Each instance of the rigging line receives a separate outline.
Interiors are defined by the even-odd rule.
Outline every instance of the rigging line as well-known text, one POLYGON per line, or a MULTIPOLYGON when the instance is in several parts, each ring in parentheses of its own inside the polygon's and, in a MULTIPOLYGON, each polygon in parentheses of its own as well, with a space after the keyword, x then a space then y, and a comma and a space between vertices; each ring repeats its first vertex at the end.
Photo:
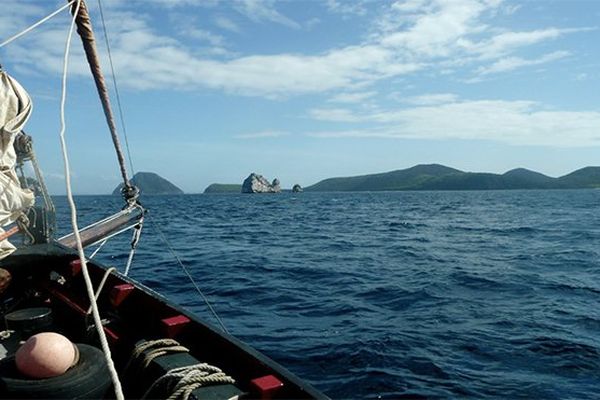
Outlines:
POLYGON ((112 55, 107 31, 103 9, 101 0, 97 0, 102 24, 105 41, 106 44, 112 79, 116 97, 119 114, 120 119, 126 146, 127 154, 131 170, 131 174, 134 175, 135 171, 131 154, 125 122, 120 95, 118 87, 116 75, 113 63, 112 55))
POLYGON ((66 4, 55 11, 27 28, 19 33, 9 38, 0 44, 0 48, 1 48, 15 40, 28 33, 42 24, 46 22, 64 10, 72 5, 76 0, 72 0, 66 4))
POLYGON ((76 206, 73 197, 71 185, 70 167, 65 137, 66 125, 65 111, 66 99, 66 87, 68 72, 68 65, 71 43, 76 19, 83 1, 84 0, 76 0, 75 7, 67 38, 63 63, 62 83, 61 88, 60 119, 61 126, 59 135, 64 164, 67 198, 70 206, 71 216, 71 222, 76 239, 78 255, 81 262, 86 288, 92 309, 93 318, 99 337, 113 383, 115 393, 117 400, 124 400, 124 397, 119 379, 112 359, 111 354, 100 317, 94 291, 87 267, 87 264, 78 228, 76 206))
POLYGON ((108 241, 108 239, 102 241, 99 245, 92 253, 92 254, 87 258, 91 260, 102 248, 108 241))
POLYGON ((166 246, 169 251, 175 259, 197 291, 224 332, 229 333, 221 319, 215 310, 212 306, 207 298, 198 286, 190 273, 183 263, 180 258, 172 247, 170 243, 159 227, 158 224, 154 223, 153 219, 149 217, 148 219, 152 225, 156 230, 159 234, 166 246))

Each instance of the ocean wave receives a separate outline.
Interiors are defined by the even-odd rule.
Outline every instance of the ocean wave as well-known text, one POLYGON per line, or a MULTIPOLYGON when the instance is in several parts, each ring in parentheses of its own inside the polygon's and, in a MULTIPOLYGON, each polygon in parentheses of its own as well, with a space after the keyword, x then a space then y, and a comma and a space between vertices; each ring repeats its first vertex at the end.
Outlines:
MULTIPOLYGON (((597 398, 600 391, 600 285, 599 218, 589 211, 598 200, 598 191, 499 191, 482 193, 466 192, 306 193, 293 196, 214 196, 148 197, 144 202, 197 282, 221 316, 227 327, 235 334, 335 398, 597 398)), ((206 307, 151 225, 144 229, 131 273, 133 277, 214 322, 206 307)), ((110 214, 117 204, 113 197, 78 197, 84 224, 110 214)), ((122 235, 97 254, 100 260, 123 269, 130 246, 130 235, 122 235)), ((67 232, 69 215, 63 198, 57 203, 59 232, 67 232)))

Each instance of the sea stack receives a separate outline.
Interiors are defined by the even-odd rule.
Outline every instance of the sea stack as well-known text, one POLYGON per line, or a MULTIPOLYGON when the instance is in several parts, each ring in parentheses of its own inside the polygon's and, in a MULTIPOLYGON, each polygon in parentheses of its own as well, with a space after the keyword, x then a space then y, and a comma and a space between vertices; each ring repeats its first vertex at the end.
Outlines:
POLYGON ((272 183, 269 183, 269 181, 261 175, 255 173, 251 173, 244 181, 242 185, 242 193, 277 193, 281 192, 280 183, 278 179, 274 179, 272 183))
POLYGON ((292 188, 292 192, 297 193, 302 192, 303 190, 303 189, 300 184, 295 184, 292 188))

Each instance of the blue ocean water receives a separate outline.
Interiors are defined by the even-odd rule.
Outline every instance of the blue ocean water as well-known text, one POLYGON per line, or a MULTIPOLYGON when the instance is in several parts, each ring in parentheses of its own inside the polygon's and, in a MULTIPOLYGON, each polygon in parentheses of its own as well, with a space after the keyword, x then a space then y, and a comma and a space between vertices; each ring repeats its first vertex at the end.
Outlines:
MULTIPOLYGON (((600 392, 600 190, 567 191, 315 193, 268 195, 192 195, 148 197, 142 200, 155 224, 161 227, 231 332, 335 398, 580 398, 597 398, 600 392)), ((153 225, 147 222, 131 275, 212 322, 211 316, 163 244, 153 225)), ((121 208, 120 198, 107 196, 77 197, 81 221, 89 223, 121 208)), ((127 259, 129 233, 108 245, 96 257, 122 269, 127 259)), ((57 198, 61 230, 67 230, 65 198, 57 198)))

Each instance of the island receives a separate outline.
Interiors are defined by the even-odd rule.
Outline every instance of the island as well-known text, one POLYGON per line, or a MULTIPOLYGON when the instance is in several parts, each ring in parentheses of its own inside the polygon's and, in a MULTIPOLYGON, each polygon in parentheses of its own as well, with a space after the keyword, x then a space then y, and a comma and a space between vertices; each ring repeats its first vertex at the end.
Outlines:
POLYGON ((261 175, 254 173, 252 173, 243 181, 241 193, 280 193, 281 189, 279 180, 276 177, 271 184, 269 181, 261 175))
MULTIPOLYGON (((306 191, 311 192, 342 191, 390 191, 413 190, 482 190, 545 189, 585 189, 600 188, 600 167, 594 166, 585 167, 560 177, 556 178, 523 168, 517 168, 510 170, 503 174, 476 172, 467 172, 438 164, 420 164, 410 168, 375 174, 347 177, 328 178, 308 187, 303 188, 299 185, 294 185, 292 192, 306 191)), ((224 188, 230 188, 238 192, 242 185, 234 185, 212 184, 204 192, 217 193, 225 193, 224 188)), ((258 174, 264 187, 271 184, 258 174)))
MULTIPOLYGON (((179 188, 167 180, 159 176, 158 174, 150 172, 137 172, 130 181, 139 189, 141 194, 150 195, 184 194, 184 192, 179 188)), ((120 195, 123 184, 119 184, 112 192, 113 195, 120 195)))
POLYGON ((410 190, 499 190, 522 189, 571 189, 600 188, 600 167, 586 167, 557 178, 550 177, 540 173, 523 168, 514 169, 502 174, 474 172, 467 172, 437 164, 422 164, 410 168, 383 173, 349 177, 331 178, 323 180, 311 186, 303 188, 307 191, 387 191, 410 190))
POLYGON ((205 194, 224 193, 241 193, 242 185, 238 184, 227 184, 213 183, 208 186, 204 191, 205 194))

